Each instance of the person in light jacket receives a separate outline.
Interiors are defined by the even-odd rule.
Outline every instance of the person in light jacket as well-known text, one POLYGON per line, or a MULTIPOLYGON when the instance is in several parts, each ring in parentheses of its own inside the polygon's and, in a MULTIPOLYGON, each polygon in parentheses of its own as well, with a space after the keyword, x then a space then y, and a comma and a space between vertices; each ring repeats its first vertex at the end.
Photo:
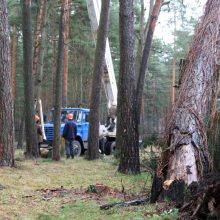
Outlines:
POLYGON ((40 117, 37 115, 35 115, 35 120, 37 128, 37 136, 38 142, 39 156, 40 154, 40 147, 43 141, 43 136, 42 127, 40 123, 40 117))

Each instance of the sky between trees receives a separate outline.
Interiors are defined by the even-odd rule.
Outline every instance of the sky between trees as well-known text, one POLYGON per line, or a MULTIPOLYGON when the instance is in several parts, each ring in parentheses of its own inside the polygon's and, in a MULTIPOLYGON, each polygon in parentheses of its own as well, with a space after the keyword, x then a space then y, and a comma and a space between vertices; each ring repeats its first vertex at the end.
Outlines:
MULTIPOLYGON (((173 39, 174 40, 172 35, 174 30, 174 24, 173 19, 174 15, 173 11, 168 12, 167 7, 165 5, 161 12, 158 20, 155 32, 155 37, 162 39, 165 43, 173 43, 173 39)), ((197 20, 202 16, 204 10, 204 6, 207 0, 198 0, 194 1, 190 0, 183 0, 184 5, 187 5, 186 10, 186 17, 189 18, 191 17, 197 20)), ((180 27, 181 25, 181 23, 179 23, 177 18, 177 30, 179 25, 180 27)), ((144 1, 146 2, 146 3, 150 1, 148 0, 144 1)), ((176 0, 174 0, 173 3, 176 3, 176 0)))

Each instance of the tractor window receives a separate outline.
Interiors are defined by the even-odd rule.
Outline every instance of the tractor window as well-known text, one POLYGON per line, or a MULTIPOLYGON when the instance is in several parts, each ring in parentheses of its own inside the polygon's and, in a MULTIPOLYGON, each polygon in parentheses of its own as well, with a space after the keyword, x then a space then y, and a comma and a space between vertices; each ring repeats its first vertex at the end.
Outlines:
MULTIPOLYGON (((68 121, 67 116, 67 115, 71 113, 72 115, 73 113, 73 120, 76 121, 80 121, 81 117, 81 111, 77 110, 67 109, 62 109, 61 112, 61 122, 64 123, 68 121)), ((54 110, 51 111, 52 115, 52 121, 54 121, 54 110)))
POLYGON ((85 116, 85 122, 89 122, 89 113, 86 113, 85 116))
POLYGON ((83 116, 83 122, 89 122, 89 113, 84 113, 83 116))

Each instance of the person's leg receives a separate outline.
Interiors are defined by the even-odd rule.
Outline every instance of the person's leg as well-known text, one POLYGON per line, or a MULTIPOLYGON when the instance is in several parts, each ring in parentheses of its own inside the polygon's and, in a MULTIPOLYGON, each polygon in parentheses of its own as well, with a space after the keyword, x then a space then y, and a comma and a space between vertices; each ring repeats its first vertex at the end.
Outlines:
POLYGON ((70 145, 69 140, 65 140, 65 146, 66 158, 68 159, 70 156, 70 145))
POLYGON ((40 149, 41 143, 38 143, 38 146, 39 155, 40 157, 41 153, 40 149))
POLYGON ((70 153, 72 160, 74 157, 74 152, 73 149, 74 151, 73 146, 73 140, 70 140, 70 153))

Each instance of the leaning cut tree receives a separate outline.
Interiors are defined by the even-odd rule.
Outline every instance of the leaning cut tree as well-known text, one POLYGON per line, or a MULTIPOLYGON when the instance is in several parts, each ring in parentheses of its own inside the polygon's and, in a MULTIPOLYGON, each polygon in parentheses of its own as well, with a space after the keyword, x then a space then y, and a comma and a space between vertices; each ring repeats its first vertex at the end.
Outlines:
MULTIPOLYGON (((216 68, 216 64, 218 56, 217 52, 220 38, 219 34, 220 18, 220 0, 208 0, 206 4, 204 15, 197 27, 194 38, 192 42, 191 48, 186 58, 182 71, 182 76, 178 99, 175 108, 169 127, 169 130, 167 138, 168 142, 168 147, 163 153, 161 157, 161 161, 158 167, 156 175, 153 182, 151 199, 154 203, 159 196, 163 196, 166 190, 163 190, 167 187, 175 180, 179 180, 188 185, 194 181, 197 182, 203 179, 204 175, 212 170, 212 163, 208 152, 207 137, 206 131, 210 103, 213 92, 216 92, 216 77, 217 73, 216 68)), ((174 194, 178 191, 173 190, 174 194)))

